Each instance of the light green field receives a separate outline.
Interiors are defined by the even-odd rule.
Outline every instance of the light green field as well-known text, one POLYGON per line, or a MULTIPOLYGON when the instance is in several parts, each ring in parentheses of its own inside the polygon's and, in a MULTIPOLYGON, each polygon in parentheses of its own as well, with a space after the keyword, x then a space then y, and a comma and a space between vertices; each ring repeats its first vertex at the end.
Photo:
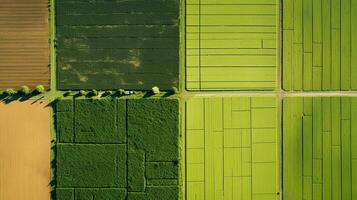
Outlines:
POLYGON ((236 1, 230 0, 187 0, 186 5, 186 67, 187 83, 186 88, 189 90, 274 90, 277 86, 277 71, 279 60, 278 35, 279 13, 279 0, 273 0, 236 1))
POLYGON ((344 199, 349 200, 357 198, 357 98, 343 97, 297 97, 284 99, 283 136, 283 199, 296 200, 311 199, 316 200, 320 199, 339 200, 344 199))
POLYGON ((226 97, 222 98, 193 98, 187 101, 186 106, 186 162, 187 200, 215 200, 219 199, 230 200, 256 199, 263 200, 274 200, 280 198, 277 194, 279 190, 279 174, 278 159, 279 137, 277 99, 274 97, 226 97))
POLYGON ((333 90, 357 90, 357 9, 357 1, 353 0, 284 0, 283 9, 283 84, 284 90, 303 90, 307 91, 316 90, 322 90, 326 91, 333 90))

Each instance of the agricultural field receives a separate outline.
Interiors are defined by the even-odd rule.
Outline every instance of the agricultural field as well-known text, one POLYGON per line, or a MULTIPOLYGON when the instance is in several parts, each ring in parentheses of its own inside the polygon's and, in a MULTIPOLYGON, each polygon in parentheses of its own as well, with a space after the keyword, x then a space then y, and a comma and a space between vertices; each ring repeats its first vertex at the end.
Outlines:
POLYGON ((193 98, 187 101, 186 108, 186 200, 208 200, 225 199, 223 200, 257 199, 272 200, 279 199, 279 161, 278 151, 279 147, 278 100, 274 97, 216 97, 212 98, 193 98))
POLYGON ((304 1, 284 0, 283 9, 283 77, 283 88, 288 91, 302 91, 322 91, 357 90, 357 54, 357 2, 354 0, 341 0, 323 1, 319 0, 313 1, 304 1))
POLYGON ((58 89, 63 90, 74 89, 116 89, 149 90, 155 85, 167 91, 173 87, 178 87, 179 71, 179 0, 159 0, 103 1, 83 1, 56 1, 57 54, 57 75, 58 89))
POLYGON ((49 27, 48 18, 49 14, 48 9, 48 0, 1 0, 0 11, 0 90, 11 88, 19 89, 21 86, 26 85, 32 88, 38 85, 44 85, 47 89, 49 85, 49 76, 50 72, 49 63, 50 58, 49 55, 49 27))
POLYGON ((51 161, 50 157, 51 131, 50 127, 51 123, 51 117, 50 108, 47 101, 27 101, 25 102, 13 102, 6 104, 0 101, 0 200, 17 200, 21 199, 32 200, 50 200, 50 193, 51 161))
POLYGON ((57 145, 57 200, 64 200, 90 199, 99 200, 103 199, 110 200, 126 199, 131 200, 169 200, 179 199, 179 105, 178 100, 172 99, 104 99, 100 100, 82 99, 63 99, 56 103, 57 145))
POLYGON ((0 0, 0 200, 268 200, 357 200, 357 90, 357 40, 357 0, 48 0, 0 0))
POLYGON ((187 90, 275 90, 277 87, 277 75, 279 59, 279 50, 278 46, 279 36, 279 0, 251 1, 241 1, 223 0, 219 1, 205 0, 187 0, 186 5, 186 86, 187 90))
POLYGON ((357 97, 290 97, 284 99, 283 116, 283 194, 284 199, 292 199, 296 200, 309 199, 356 199, 357 195, 357 97))

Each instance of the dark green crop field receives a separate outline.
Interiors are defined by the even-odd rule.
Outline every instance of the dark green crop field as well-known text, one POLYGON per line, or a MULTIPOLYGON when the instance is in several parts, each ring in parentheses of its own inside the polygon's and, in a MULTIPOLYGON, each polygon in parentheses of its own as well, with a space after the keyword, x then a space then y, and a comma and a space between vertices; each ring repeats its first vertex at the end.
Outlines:
POLYGON ((72 0, 70 1, 57 1, 56 10, 57 45, 57 70, 58 88, 62 90, 69 89, 116 89, 121 88, 125 89, 144 90, 151 89, 154 85, 163 89, 170 89, 178 86, 179 60, 178 50, 179 42, 179 0, 138 0, 126 1, 122 0, 110 1, 95 0, 90 2, 82 0, 72 0))
POLYGON ((57 139, 56 168, 57 183, 56 196, 58 200, 81 200, 85 199, 104 200, 119 200, 123 199, 136 200, 174 200, 179 198, 179 101, 174 99, 134 99, 130 100, 120 99, 75 99, 65 99, 57 101, 56 106, 57 139))

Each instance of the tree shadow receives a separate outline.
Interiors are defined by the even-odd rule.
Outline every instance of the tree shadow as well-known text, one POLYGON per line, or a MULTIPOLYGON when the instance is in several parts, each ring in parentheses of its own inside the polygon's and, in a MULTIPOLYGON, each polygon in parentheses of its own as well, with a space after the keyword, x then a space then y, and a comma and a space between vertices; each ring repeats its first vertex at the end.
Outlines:
POLYGON ((49 183, 50 189, 51 187, 50 195, 50 199, 53 200, 57 200, 56 192, 57 182, 57 122, 58 124, 56 115, 57 111, 56 104, 59 100, 60 99, 56 99, 51 102, 48 105, 53 107, 54 114, 52 118, 53 120, 53 124, 55 132, 54 134, 55 134, 54 138, 51 141, 51 179, 49 183))
POLYGON ((4 94, 0 95, 0 102, 2 102, 6 104, 8 104, 14 101, 18 101, 23 102, 32 99, 34 99, 34 102, 32 104, 36 103, 44 98, 44 96, 39 96, 38 100, 33 98, 41 94, 40 93, 34 92, 28 94, 21 93, 13 94, 14 95, 4 94))
POLYGON ((13 101, 19 100, 21 97, 21 95, 16 95, 18 94, 12 95, 4 94, 0 96, 0 102, 2 102, 6 104, 8 104, 12 102, 13 101))
POLYGON ((56 173, 57 165, 57 160, 56 162, 57 152, 56 142, 57 141, 53 140, 50 142, 52 143, 51 150, 53 156, 51 162, 51 166, 52 178, 50 182, 49 181, 49 185, 51 188, 50 196, 51 200, 55 200, 57 199, 56 195, 57 177, 57 171, 56 173))
POLYGON ((144 98, 149 98, 154 96, 155 94, 150 91, 148 92, 146 92, 143 97, 144 98))
POLYGON ((162 97, 164 98, 172 96, 176 94, 175 92, 169 91, 165 93, 162 97))
POLYGON ((37 94, 34 92, 33 92, 29 94, 23 94, 19 99, 21 102, 26 101, 38 95, 39 94, 37 94))

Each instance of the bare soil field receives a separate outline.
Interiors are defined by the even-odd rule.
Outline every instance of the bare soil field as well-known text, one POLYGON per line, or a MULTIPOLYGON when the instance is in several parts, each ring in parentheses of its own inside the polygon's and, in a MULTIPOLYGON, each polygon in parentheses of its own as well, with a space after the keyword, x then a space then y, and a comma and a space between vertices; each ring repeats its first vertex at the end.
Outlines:
POLYGON ((20 102, 16 101, 8 104, 0 103, 0 200, 17 200, 21 199, 32 200, 50 200, 50 137, 50 108, 45 106, 49 103, 45 101, 40 101, 36 102, 32 101, 20 102))
POLYGON ((31 87, 41 84, 48 87, 49 83, 49 33, 48 10, 48 0, 1 0, 0 11, 0 89, 13 88, 18 88, 24 85, 31 87))

